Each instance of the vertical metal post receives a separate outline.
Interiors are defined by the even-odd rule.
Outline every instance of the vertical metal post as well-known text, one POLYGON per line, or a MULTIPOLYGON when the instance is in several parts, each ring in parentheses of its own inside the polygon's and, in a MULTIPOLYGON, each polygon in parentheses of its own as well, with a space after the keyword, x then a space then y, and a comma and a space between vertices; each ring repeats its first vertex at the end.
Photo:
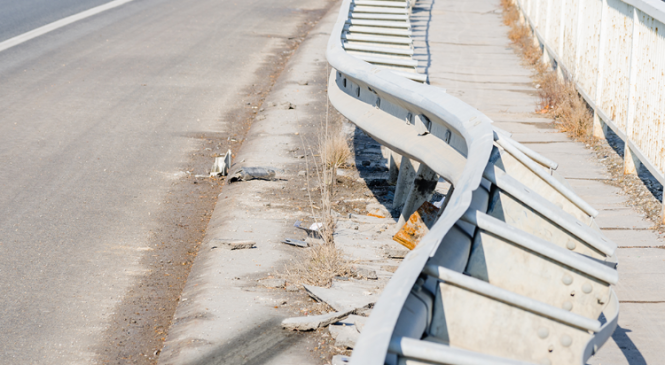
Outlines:
POLYGON ((403 226, 406 221, 423 203, 430 200, 438 181, 438 175, 434 171, 424 164, 420 164, 411 189, 402 209, 397 226, 399 227, 403 226))
POLYGON ((602 107, 602 103, 603 69, 604 63, 605 45, 607 36, 605 27, 605 23, 607 23, 607 15, 608 7, 607 0, 602 0, 602 5, 600 25, 600 32, 598 49, 597 56, 597 64, 596 87, 594 98, 594 102, 596 106, 594 110, 593 125, 592 133, 594 138, 601 139, 605 139, 606 131, 607 127, 600 117, 597 111, 602 107))
POLYGON ((399 170, 399 166, 401 162, 401 156, 400 156, 396 153, 392 151, 390 151, 389 158, 389 174, 387 182, 390 185, 396 185, 396 184, 398 180, 399 170), (399 157, 400 161, 396 161, 399 157))
POLYGON ((412 163, 410 159, 404 156, 403 155, 400 165, 393 202, 392 210, 401 210, 406 200, 412 185, 415 178, 416 173, 412 163))
POLYGON ((625 123, 626 133, 626 138, 624 150, 624 174, 636 174, 639 168, 639 161, 636 167, 635 159, 631 150, 630 149, 628 142, 632 137, 633 133, 633 122, 635 117, 636 103, 635 97, 636 91, 636 84, 638 65, 638 51, 639 41, 638 22, 639 22, 638 13, 639 9, 633 8, 633 21, 631 47, 629 65, 629 87, 627 105, 627 110, 625 123))
POLYGON ((577 8, 577 16, 575 28, 575 38, 576 36, 575 45, 575 60, 574 69, 570 71, 573 73, 573 79, 578 81, 579 77, 579 67, 581 55, 580 51, 582 34, 581 30, 582 14, 582 6, 583 0, 579 0, 577 8))

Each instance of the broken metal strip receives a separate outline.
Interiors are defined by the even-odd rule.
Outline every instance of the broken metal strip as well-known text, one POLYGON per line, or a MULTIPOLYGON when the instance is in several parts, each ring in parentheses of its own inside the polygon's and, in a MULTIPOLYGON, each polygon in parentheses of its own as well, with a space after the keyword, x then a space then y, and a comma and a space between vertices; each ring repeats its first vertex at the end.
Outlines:
POLYGON ((521 295, 509 291, 495 286, 484 281, 458 273, 443 267, 427 264, 424 269, 423 273, 437 278, 447 283, 511 305, 544 317, 546 317, 564 324, 581 329, 596 332, 600 331, 602 325, 599 321, 590 319, 521 295))
POLYGON ((461 219, 475 225, 484 230, 527 249, 548 258, 593 277, 608 284, 617 284, 618 280, 618 275, 617 271, 612 269, 607 266, 565 249, 545 240, 532 235, 509 225, 491 216, 481 212, 468 210, 461 219))
POLYGON ((381 14, 354 13, 350 13, 349 18, 352 19, 357 19, 378 20, 382 20, 403 21, 408 22, 409 19, 408 15, 381 14))
POLYGON ((591 217, 595 217, 598 215, 598 211, 592 207, 585 201, 559 181, 549 174, 533 160, 521 151, 515 144, 510 142, 505 136, 495 133, 495 140, 500 146, 548 184, 579 208, 591 217))
POLYGON ((342 39, 353 41, 361 41, 377 43, 397 44, 411 46, 413 42, 411 38, 403 37, 398 37, 384 36, 361 34, 349 33, 345 33, 342 35, 342 39))
POLYGON ((450 347, 442 344, 404 337, 400 337, 391 339, 389 350, 390 352, 407 358, 430 362, 438 364, 499 365, 530 365, 530 363, 488 355, 467 350, 450 347))
POLYGON ((496 132, 501 135, 502 139, 506 142, 511 144, 520 151, 533 160, 555 171, 558 167, 558 163, 555 162, 533 150, 527 147, 523 144, 512 139, 510 133, 495 126, 493 126, 496 132))
POLYGON ((551 221, 555 223, 568 232, 593 247, 607 256, 612 256, 616 250, 617 246, 615 243, 607 239, 599 232, 582 223, 559 207, 532 191, 517 180, 497 167, 490 163, 485 169, 483 176, 501 189, 551 221))
POLYGON ((352 25, 378 27, 391 28, 410 29, 411 27, 410 22, 386 21, 365 20, 359 19, 347 19, 346 24, 352 25))
POLYGON ((403 1, 383 1, 361 0, 357 0, 353 2, 357 6, 370 6, 387 7, 391 7, 406 8, 407 6, 407 2, 403 1))
POLYGON ((403 59, 383 57, 370 55, 358 54, 354 54, 354 56, 372 64, 378 64, 399 66, 408 67, 414 67, 414 68, 418 66, 418 61, 409 59, 403 59))
POLYGON ((411 56, 415 53, 412 48, 404 48, 381 46, 374 46, 365 44, 351 43, 345 42, 344 47, 346 50, 359 51, 378 53, 390 54, 407 56, 411 56))
POLYGON ((380 35, 388 35, 395 36, 410 37, 412 33, 409 29, 402 29, 386 28, 369 26, 353 25, 347 25, 343 30, 353 33, 360 33, 380 35))
POLYGON ((351 10, 355 13, 360 13, 383 14, 408 14, 409 9, 405 8, 397 8, 385 7, 363 6, 354 6, 351 10))

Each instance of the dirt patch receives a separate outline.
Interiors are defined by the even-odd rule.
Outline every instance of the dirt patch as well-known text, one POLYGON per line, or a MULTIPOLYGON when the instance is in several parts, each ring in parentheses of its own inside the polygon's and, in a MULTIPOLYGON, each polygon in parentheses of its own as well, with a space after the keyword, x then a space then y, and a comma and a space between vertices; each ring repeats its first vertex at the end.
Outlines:
MULTIPOLYGON (((166 197, 165 208, 158 219, 162 228, 151 237, 151 246, 157 248, 141 260, 141 266, 150 269, 150 274, 140 280, 129 289, 121 304, 116 307, 108 328, 103 335, 103 345, 96 350, 99 362, 106 364, 155 364, 169 328, 180 297, 218 197, 224 183, 223 179, 197 178, 192 174, 175 182, 166 197)), ((283 46, 275 48, 255 75, 256 83, 242 92, 245 96, 242 104, 221 118, 229 128, 225 133, 199 134, 189 137, 199 139, 197 148, 200 152, 193 155, 182 169, 191 172, 204 173, 209 170, 213 157, 221 155, 228 149, 238 151, 254 119, 290 57, 311 30, 334 2, 329 2, 323 10, 305 11, 307 21, 299 27, 293 36, 284 40, 283 46), (220 152, 210 153, 207 148, 220 152)))

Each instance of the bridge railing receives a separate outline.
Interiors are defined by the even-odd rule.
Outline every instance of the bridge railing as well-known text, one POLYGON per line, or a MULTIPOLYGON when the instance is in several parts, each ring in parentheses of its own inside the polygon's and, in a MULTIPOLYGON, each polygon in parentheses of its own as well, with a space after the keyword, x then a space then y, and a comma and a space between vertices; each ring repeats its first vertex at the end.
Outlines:
POLYGON ((617 325, 619 302, 611 286, 617 283, 615 244, 603 236, 594 220, 598 212, 577 196, 556 171, 557 164, 514 141, 506 133, 492 126, 490 119, 478 110, 440 89, 417 81, 426 81, 426 75, 417 74, 412 62, 413 46, 410 37, 410 1, 390 0, 344 0, 327 47, 327 60, 333 68, 328 85, 329 100, 337 110, 372 137, 401 156, 395 196, 392 207, 401 211, 400 223, 406 221, 419 206, 430 199, 440 177, 453 185, 439 209, 439 216, 428 232, 405 258, 377 301, 353 351, 351 362, 358 365, 407 364, 584 364, 608 339, 617 325))
POLYGON ((545 60, 552 61, 560 75, 574 81, 578 90, 594 111, 594 136, 602 138, 608 127, 625 142, 624 174, 635 174, 641 164, 665 186, 665 3, 660 0, 514 0, 526 22, 530 25, 543 49, 545 60))

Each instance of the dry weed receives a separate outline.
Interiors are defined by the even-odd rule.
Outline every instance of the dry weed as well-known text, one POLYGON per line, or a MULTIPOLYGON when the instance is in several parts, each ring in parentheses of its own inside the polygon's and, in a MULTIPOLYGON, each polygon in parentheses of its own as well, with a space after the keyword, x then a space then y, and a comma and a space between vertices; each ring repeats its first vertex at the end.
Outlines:
MULTIPOLYGON (((285 269, 287 281, 296 284, 306 284, 326 287, 330 286, 334 277, 339 276, 347 276, 351 272, 349 263, 345 258, 343 252, 336 247, 333 236, 336 224, 332 209, 332 204, 337 168, 345 164, 351 153, 349 146, 340 128, 335 128, 329 125, 328 112, 324 123, 319 134, 320 163, 315 157, 312 161, 313 169, 316 173, 317 187, 320 192, 320 200, 317 215, 314 210, 314 204, 310 194, 310 203, 312 214, 319 225, 318 232, 322 240, 306 250, 305 254, 292 266, 285 269)), ((309 160, 306 156, 307 171, 311 171, 309 160)), ((309 174, 307 180, 308 191, 311 192, 309 174)), ((310 155, 315 156, 311 148, 305 148, 310 150, 310 155)))
POLYGON ((542 52, 535 44, 532 33, 528 26, 520 23, 518 10, 511 0, 500 0, 503 8, 503 22, 510 27, 509 37, 519 50, 525 63, 532 67, 535 72, 534 80, 539 84, 538 94, 540 99, 538 113, 547 115, 553 119, 557 128, 577 140, 588 141, 591 137, 592 116, 584 99, 580 96, 572 82, 560 80, 556 73, 547 65, 541 62, 542 52))
POLYGON ((329 133, 326 137, 323 143, 322 152, 322 157, 328 167, 337 168, 345 165, 348 159, 351 155, 351 151, 344 135, 339 131, 329 133))
POLYGON ((348 276, 351 272, 351 267, 344 257, 342 251, 336 248, 334 244, 328 244, 323 242, 312 245, 314 246, 308 248, 303 258, 297 261, 296 264, 286 270, 287 278, 291 283, 300 284, 306 284, 324 287, 328 287, 332 284, 332 279, 337 276, 348 276))

